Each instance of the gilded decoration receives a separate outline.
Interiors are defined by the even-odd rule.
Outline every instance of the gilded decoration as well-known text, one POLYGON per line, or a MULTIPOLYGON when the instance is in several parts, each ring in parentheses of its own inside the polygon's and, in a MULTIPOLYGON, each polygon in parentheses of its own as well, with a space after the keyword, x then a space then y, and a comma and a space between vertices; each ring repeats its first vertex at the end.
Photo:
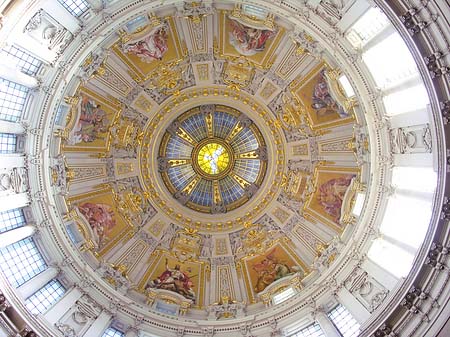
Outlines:
POLYGON ((195 260, 200 254, 201 247, 202 243, 202 239, 196 230, 185 228, 184 230, 178 231, 175 234, 171 246, 171 250, 180 261, 191 260, 195 260))
POLYGON ((215 255, 227 255, 229 252, 227 244, 227 239, 225 238, 217 238, 215 241, 215 255))
POLYGON ((349 187, 357 177, 359 172, 358 168, 333 167, 318 165, 315 169, 312 181, 313 187, 313 192, 306 197, 306 201, 303 210, 305 215, 323 223, 340 232, 344 229, 345 225, 342 218, 344 201, 349 190, 349 187))
POLYGON ((188 64, 184 63, 180 63, 180 61, 176 61, 161 65, 151 72, 147 85, 149 89, 159 90, 166 95, 178 95, 180 90, 185 83, 184 79, 188 68, 188 64))
POLYGON ((132 149, 138 147, 142 143, 143 133, 140 127, 136 125, 130 118, 117 117, 114 121, 111 126, 109 130, 112 138, 111 145, 114 147, 121 149, 132 149))
POLYGON ((145 113, 150 113, 153 107, 153 103, 154 104, 146 95, 142 94, 140 94, 137 98, 134 103, 135 108, 145 113))
POLYGON ((257 301, 257 294, 262 292, 271 284, 286 277, 296 274, 302 277, 310 271, 305 264, 301 261, 296 253, 289 246, 290 244, 283 240, 278 242, 261 254, 245 258, 241 260, 242 265, 244 270, 245 280, 248 293, 252 302, 257 301))
POLYGON ((189 208, 205 213, 225 213, 242 205, 251 199, 261 185, 264 178, 267 162, 267 150, 264 139, 255 124, 245 115, 232 108, 218 105, 204 105, 189 110, 173 121, 164 134, 159 151, 158 164, 158 169, 165 184, 176 200, 189 208))
POLYGON ((292 146, 292 154, 298 156, 306 156, 309 154, 308 145, 309 144, 300 144, 292 146))
POLYGON ((71 105, 70 119, 68 120, 64 130, 64 135, 62 145, 64 151, 107 151, 110 145, 111 137, 109 130, 113 122, 121 113, 122 108, 120 104, 117 100, 108 98, 100 95, 85 87, 79 87, 75 96, 66 98, 66 103, 71 105))
POLYGON ((94 180, 103 179, 107 177, 107 172, 106 165, 102 164, 92 164, 84 166, 71 165, 68 172, 71 172, 72 176, 69 180, 73 183, 79 183, 90 180, 94 180))
POLYGON ((210 78, 210 74, 209 76, 210 71, 210 67, 209 64, 205 63, 201 64, 197 64, 196 66, 198 77, 198 81, 208 81, 210 78))
POLYGON ((160 237, 161 234, 166 226, 166 224, 161 220, 159 219, 154 222, 148 227, 148 231, 154 236, 156 237, 160 237))
POLYGON ((320 64, 305 76, 301 76, 293 81, 290 85, 290 90, 300 105, 302 113, 306 115, 308 123, 313 130, 336 126, 354 122, 354 109, 357 103, 353 98, 347 98, 338 80, 340 73, 338 70, 332 69, 325 64, 320 64))
POLYGON ((60 150, 68 155, 69 165, 61 159, 53 162, 50 177, 57 192, 65 198, 68 207, 63 224, 87 261, 100 262, 96 270, 107 283, 123 294, 132 294, 135 301, 163 314, 182 315, 191 309, 206 309, 208 321, 244 317, 248 306, 259 301, 271 307, 273 296, 291 287, 298 293, 302 287, 302 281, 312 268, 322 270, 330 266, 340 253, 339 235, 357 219, 352 212, 357 194, 364 189, 357 160, 360 153, 369 151, 363 128, 350 132, 355 123, 356 99, 345 96, 339 81, 341 72, 328 66, 318 53, 317 42, 304 32, 291 44, 280 19, 265 9, 243 3, 230 10, 212 10, 203 3, 191 3, 178 6, 176 16, 160 18, 161 13, 141 15, 121 26, 118 40, 102 55, 90 54, 82 66, 83 84, 65 98, 65 105, 70 107, 66 125, 53 133, 61 138, 60 150), (322 154, 347 154, 348 168, 320 161, 322 154), (136 82, 131 89, 122 83, 125 70, 136 82))
MULTIPOLYGON (((284 152, 282 144, 283 140, 279 129, 273 122, 269 114, 267 114, 261 106, 243 91, 237 92, 226 88, 213 86, 201 90, 195 89, 185 89, 180 94, 165 101, 161 106, 159 112, 150 120, 144 133, 142 147, 140 154, 141 179, 147 191, 157 207, 174 220, 178 221, 184 226, 215 231, 227 228, 229 229, 242 227, 245 222, 259 214, 275 195, 281 182, 281 176, 284 165, 284 152), (217 97, 222 98, 230 97, 241 102, 258 113, 263 122, 271 131, 271 135, 276 151, 276 173, 270 180, 269 192, 261 199, 255 207, 239 218, 229 221, 223 222, 215 220, 206 222, 200 221, 194 221, 189 217, 169 207, 163 196, 156 188, 157 183, 153 179, 151 171, 152 163, 149 156, 150 144, 149 140, 158 128, 161 121, 170 114, 172 110, 182 103, 187 104, 198 97, 202 97, 206 100, 217 97)), ((178 159, 164 158, 164 152, 160 152, 157 168, 163 176, 168 169, 182 166, 189 167, 191 160, 191 151, 188 150, 184 158, 178 159)), ((194 147, 193 143, 194 139, 183 128, 176 124, 172 129, 174 134, 182 139, 180 144, 190 149, 194 147)), ((190 191, 199 182, 194 170, 192 178, 186 186, 186 191, 190 191)), ((250 151, 243 154, 250 159, 266 154, 261 152, 250 151)), ((234 175, 232 179, 245 188, 247 182, 234 175)), ((182 202, 188 200, 185 193, 177 193, 176 197, 182 202)), ((234 135, 240 128, 239 123, 231 131, 230 136, 234 135)), ((172 186, 167 185, 173 196, 178 190, 172 186)), ((165 140, 163 139, 160 147, 166 147, 169 136, 165 140)), ((212 182, 212 192, 216 188, 212 182)), ((209 129, 205 126, 207 133, 209 129)))
POLYGON ((240 90, 249 86, 253 79, 255 72, 254 67, 244 58, 238 58, 226 62, 223 68, 223 75, 222 75, 224 83, 228 85, 229 88, 237 90, 240 90))
POLYGON ((247 256, 257 255, 265 251, 274 244, 275 236, 273 231, 267 230, 264 226, 260 224, 256 224, 246 223, 243 229, 240 234, 241 240, 240 239, 241 245, 237 250, 236 253, 241 253, 241 252, 247 256))

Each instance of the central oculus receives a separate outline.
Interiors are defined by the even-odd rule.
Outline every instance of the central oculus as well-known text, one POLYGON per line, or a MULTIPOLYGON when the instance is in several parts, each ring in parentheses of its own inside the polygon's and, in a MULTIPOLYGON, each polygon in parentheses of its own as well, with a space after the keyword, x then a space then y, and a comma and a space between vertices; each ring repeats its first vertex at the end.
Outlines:
POLYGON ((193 150, 192 158, 193 166, 197 173, 203 176, 207 179, 218 179, 229 173, 234 164, 234 158, 233 149, 222 140, 218 138, 207 138, 198 144, 193 150))
POLYGON ((161 140, 158 157, 158 167, 162 180, 169 191, 178 202, 189 208, 204 213, 224 213, 242 206, 253 197, 258 190, 265 176, 267 165, 267 151, 265 142, 259 129, 249 117, 237 110, 227 106, 210 104, 195 107, 183 113, 168 126, 161 140))

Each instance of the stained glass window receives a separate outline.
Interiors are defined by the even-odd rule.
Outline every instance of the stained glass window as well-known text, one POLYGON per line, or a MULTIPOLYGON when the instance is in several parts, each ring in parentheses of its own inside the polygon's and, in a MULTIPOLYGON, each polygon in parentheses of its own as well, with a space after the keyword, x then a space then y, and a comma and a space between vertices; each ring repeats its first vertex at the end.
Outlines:
POLYGON ((213 142, 205 144, 200 150, 197 159, 200 167, 205 173, 211 175, 218 174, 224 171, 228 166, 230 162, 230 155, 226 148, 220 144, 213 142))

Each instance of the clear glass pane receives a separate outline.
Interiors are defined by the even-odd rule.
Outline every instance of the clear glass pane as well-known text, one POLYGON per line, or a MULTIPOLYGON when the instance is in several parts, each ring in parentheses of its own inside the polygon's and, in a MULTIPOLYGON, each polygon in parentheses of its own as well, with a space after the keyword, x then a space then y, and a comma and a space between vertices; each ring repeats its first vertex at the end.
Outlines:
POLYGON ((25 218, 21 209, 11 209, 13 210, 3 211, 5 212, 0 212, 0 233, 8 231, 12 229, 20 227, 24 225, 25 223, 25 218))
POLYGON ((319 324, 315 322, 315 323, 312 324, 292 334, 287 334, 287 337, 325 337, 325 336, 319 324))
POLYGON ((386 16, 380 9, 376 8, 371 8, 358 20, 355 23, 347 32, 346 37, 349 41, 354 47, 362 47, 374 37, 379 34, 382 30, 390 24, 386 16))
POLYGON ((383 100, 387 114, 391 116, 415 110, 424 109, 429 104, 429 100, 427 92, 422 83, 413 87, 408 88, 400 91, 397 91, 384 97, 383 96, 383 100))
POLYGON ((73 15, 77 17, 81 16, 81 15, 87 11, 90 7, 87 1, 83 0, 58 0, 58 2, 62 5, 73 15))
POLYGON ((392 171, 392 185, 395 187, 400 189, 418 191, 428 193, 433 193, 437 185, 437 174, 432 168, 420 167, 394 167, 392 171))
POLYGON ((405 277, 411 269, 414 256, 413 255, 381 238, 374 241, 368 252, 368 257, 377 264, 397 277, 405 277))
POLYGON ((44 313, 46 311, 64 295, 65 289, 60 282, 56 280, 53 280, 48 283, 42 288, 28 298, 25 302, 28 309, 34 314, 44 313))
POLYGON ((345 93, 347 97, 351 97, 355 96, 355 93, 347 77, 347 76, 344 75, 339 78, 339 82, 344 90, 345 93))
POLYGON ((125 334, 122 332, 114 328, 111 327, 107 329, 102 336, 103 337, 125 337, 125 334))
POLYGON ((359 335, 359 331, 360 325, 347 309, 342 305, 340 304, 337 306, 328 313, 328 316, 339 331, 343 337, 356 337, 359 335))
POLYGON ((31 238, 27 238, 7 246, 0 250, 0 267, 8 281, 15 287, 18 287, 36 275, 45 270, 47 266, 34 242, 31 238))
POLYGON ((273 296, 272 300, 273 302, 273 304, 277 304, 281 303, 295 295, 295 292, 293 288, 289 287, 283 291, 273 296))
POLYGON ((419 247, 422 242, 430 221, 432 210, 432 205, 431 200, 420 199, 396 194, 389 198, 388 204, 379 230, 384 234, 410 246, 415 248, 419 247))
POLYGON ((375 81, 377 86, 384 88, 390 87, 414 76, 418 76, 418 70, 411 54, 405 43, 399 34, 395 32, 379 43, 367 50, 363 55, 363 61, 365 62, 375 81))

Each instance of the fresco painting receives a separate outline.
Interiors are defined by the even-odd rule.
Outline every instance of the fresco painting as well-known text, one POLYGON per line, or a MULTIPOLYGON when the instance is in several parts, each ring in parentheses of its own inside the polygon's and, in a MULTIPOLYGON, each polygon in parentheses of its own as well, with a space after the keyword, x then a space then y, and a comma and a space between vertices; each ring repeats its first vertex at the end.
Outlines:
POLYGON ((153 269, 149 279, 145 285, 145 289, 161 289, 171 291, 179 294, 192 301, 196 304, 199 302, 199 293, 201 278, 201 264, 197 262, 186 261, 182 262, 169 255, 165 255, 164 254, 153 269))
POLYGON ((103 190, 90 194, 77 196, 70 201, 75 204, 81 219, 91 239, 95 246, 95 251, 102 255, 106 253, 127 231, 130 227, 119 214, 114 201, 110 190, 103 190))
POLYGON ((155 70, 164 63, 177 62, 183 58, 183 53, 181 44, 175 24, 172 19, 168 19, 155 26, 151 24, 133 33, 125 33, 121 41, 114 45, 113 49, 115 53, 130 69, 130 74, 140 82, 149 78, 155 70))
POLYGON ((243 24, 235 20, 229 19, 230 30, 229 37, 229 42, 241 55, 250 56, 254 55, 257 53, 265 51, 267 41, 272 38, 275 34, 275 32, 270 30, 264 29, 259 29, 243 25, 243 24))
POLYGON ((322 166, 317 169, 315 173, 315 192, 310 196, 305 205, 304 212, 307 214, 339 231, 343 229, 343 225, 339 222, 342 214, 342 207, 345 195, 353 179, 357 177, 358 169, 356 168, 335 168, 322 166))
POLYGON ((68 144, 70 145, 89 146, 89 142, 96 146, 99 142, 103 142, 107 136, 108 128, 111 122, 111 114, 108 115, 104 107, 96 100, 85 94, 81 94, 79 103, 77 108, 78 112, 78 118, 68 140, 68 144))
POLYGON ((149 63, 153 62, 155 60, 162 60, 163 56, 168 50, 168 24, 164 24, 159 26, 152 28, 146 35, 139 39, 129 41, 122 46, 122 52, 133 55, 139 58, 142 62, 149 63))
POLYGON ((287 276, 291 276, 297 272, 302 272, 303 269, 286 250, 280 243, 265 252, 264 254, 245 260, 246 266, 249 274, 250 282, 252 289, 255 293, 261 292, 274 282, 287 276))
POLYGON ((326 67, 322 65, 322 66, 299 79, 300 85, 296 86, 293 91, 302 104, 307 114, 313 128, 317 128, 323 126, 346 123, 352 120, 352 114, 344 109, 344 108, 333 96, 330 87, 329 80, 326 75, 326 67))
POLYGON ((238 58, 246 62, 257 65, 264 68, 270 66, 275 52, 279 45, 281 40, 284 36, 285 30, 275 24, 272 26, 265 25, 263 20, 257 21, 253 21, 249 20, 244 17, 236 17, 231 13, 225 11, 220 15, 219 38, 219 58, 238 58))

